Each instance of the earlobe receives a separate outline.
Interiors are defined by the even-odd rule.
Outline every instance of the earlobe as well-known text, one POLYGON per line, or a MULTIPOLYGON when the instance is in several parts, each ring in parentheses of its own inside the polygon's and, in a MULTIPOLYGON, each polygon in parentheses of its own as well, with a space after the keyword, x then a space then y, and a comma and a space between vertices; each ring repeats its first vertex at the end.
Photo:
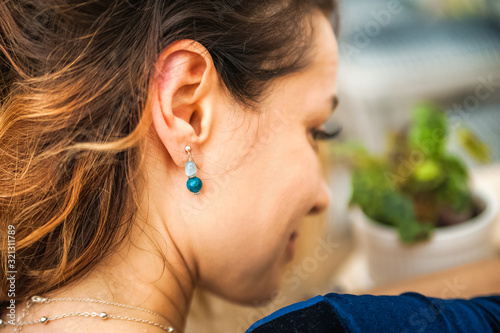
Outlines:
POLYGON ((153 121, 157 134, 169 152, 176 164, 180 165, 184 156, 178 153, 188 144, 199 148, 209 137, 212 126, 213 113, 216 107, 215 103, 219 85, 214 82, 218 77, 209 52, 200 44, 194 41, 182 40, 172 44, 163 51, 156 64, 157 71, 152 82, 152 95, 153 101, 152 105, 153 121))

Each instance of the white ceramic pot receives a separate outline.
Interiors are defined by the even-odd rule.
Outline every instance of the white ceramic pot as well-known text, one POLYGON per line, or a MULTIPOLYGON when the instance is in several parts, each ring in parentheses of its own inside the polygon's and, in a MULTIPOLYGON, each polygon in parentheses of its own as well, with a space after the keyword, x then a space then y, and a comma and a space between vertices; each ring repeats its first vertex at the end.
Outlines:
POLYGON ((436 229, 428 241, 409 246, 400 243, 397 231, 394 229, 371 220, 358 207, 349 212, 357 241, 366 256, 369 274, 375 285, 381 285, 444 269, 493 256, 495 252, 495 247, 492 238, 494 223, 498 210, 498 198, 494 190, 485 184, 477 184, 474 193, 476 197, 484 206, 483 212, 475 218, 457 225, 436 229))

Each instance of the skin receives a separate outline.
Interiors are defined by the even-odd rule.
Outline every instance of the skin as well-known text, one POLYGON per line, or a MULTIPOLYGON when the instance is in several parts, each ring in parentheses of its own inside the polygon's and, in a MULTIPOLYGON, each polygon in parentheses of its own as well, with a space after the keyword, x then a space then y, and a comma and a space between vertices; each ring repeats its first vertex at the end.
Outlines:
MULTIPOLYGON (((167 317, 177 332, 182 333, 195 287, 203 288, 235 302, 251 304, 255 301, 269 300, 279 285, 282 270, 293 257, 294 238, 303 217, 325 211, 329 202, 329 192, 321 174, 314 141, 308 130, 320 127, 332 113, 332 96, 336 96, 336 76, 338 60, 337 42, 327 19, 321 14, 315 14, 314 24, 315 32, 312 63, 304 70, 274 81, 272 88, 260 105, 259 112, 251 112, 232 102, 220 81, 209 53, 198 43, 186 40, 175 42, 163 51, 157 62, 158 73, 152 80, 148 112, 152 113, 153 123, 147 139, 144 173, 140 186, 145 190, 139 204, 139 213, 131 235, 119 250, 97 266, 88 276, 47 296, 99 298, 149 309, 167 317), (184 168, 187 158, 184 148, 187 144, 191 145, 193 158, 198 167, 197 175, 203 182, 201 193, 198 197, 187 190, 184 168)), ((118 320, 101 320, 75 317, 51 322, 46 325, 31 325, 24 328, 24 332, 94 332, 102 330, 109 332, 164 332, 154 326, 118 320)), ((77 311, 103 311, 160 322, 157 318, 141 311, 125 310, 110 306, 72 302, 36 305, 28 319, 77 311)))

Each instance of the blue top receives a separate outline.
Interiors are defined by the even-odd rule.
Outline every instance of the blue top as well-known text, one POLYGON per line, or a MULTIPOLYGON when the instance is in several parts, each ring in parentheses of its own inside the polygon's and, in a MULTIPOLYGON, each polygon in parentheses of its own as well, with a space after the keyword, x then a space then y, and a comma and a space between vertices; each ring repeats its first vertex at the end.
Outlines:
POLYGON ((396 296, 385 296, 338 294, 333 293, 322 296, 317 296, 306 301, 297 303, 281 309, 253 324, 245 333, 313 332, 317 333, 328 332, 361 332, 380 333, 397 332, 403 333, 418 332, 500 332, 500 295, 484 297, 478 297, 467 300, 463 299, 451 299, 447 300, 436 298, 426 297, 418 293, 409 292, 396 296))

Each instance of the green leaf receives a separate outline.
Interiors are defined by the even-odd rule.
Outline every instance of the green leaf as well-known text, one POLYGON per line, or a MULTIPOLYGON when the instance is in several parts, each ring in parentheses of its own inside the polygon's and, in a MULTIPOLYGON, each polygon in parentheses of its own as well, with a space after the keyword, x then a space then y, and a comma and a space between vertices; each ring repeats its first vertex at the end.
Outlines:
POLYGON ((472 196, 469 185, 469 174, 465 164, 455 156, 449 155, 444 157, 442 163, 444 172, 447 176, 446 182, 441 187, 435 191, 436 196, 442 203, 449 204, 455 211, 460 212, 469 209, 472 204, 472 196))
POLYGON ((420 182, 429 182, 434 181, 442 176, 442 172, 441 168, 438 163, 432 160, 427 160, 421 164, 416 166, 414 174, 415 179, 420 182))
POLYGON ((413 244, 420 241, 427 240, 431 235, 435 228, 433 223, 423 222, 425 223, 420 223, 414 220, 400 220, 400 224, 398 226, 398 230, 400 239, 403 243, 408 244, 413 244))
POLYGON ((460 128, 458 131, 458 139, 461 145, 468 154, 476 161, 480 163, 490 163, 492 159, 491 156, 491 152, 488 146, 479 139, 474 132, 469 129, 465 128, 460 128))
POLYGON ((444 154, 447 137, 447 120, 443 111, 433 104, 421 104, 415 107, 411 126, 409 134, 409 140, 410 148, 419 150, 431 158, 435 159, 444 154))

